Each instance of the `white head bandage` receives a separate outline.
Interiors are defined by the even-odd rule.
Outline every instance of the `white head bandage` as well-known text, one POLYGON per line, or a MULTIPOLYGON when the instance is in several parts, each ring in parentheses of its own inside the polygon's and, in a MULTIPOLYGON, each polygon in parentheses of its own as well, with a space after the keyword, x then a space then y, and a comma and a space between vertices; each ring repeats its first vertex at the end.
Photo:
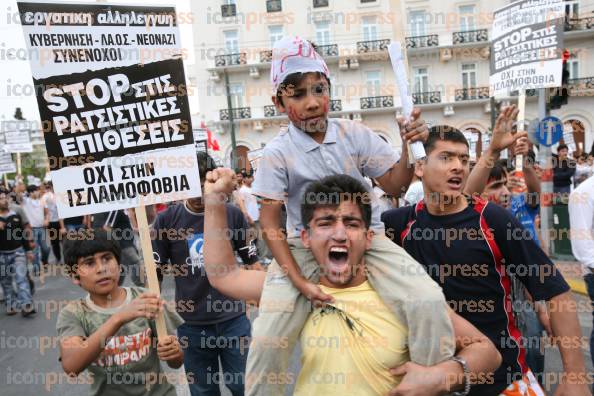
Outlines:
POLYGON ((297 73, 320 72, 329 78, 329 71, 325 62, 322 58, 314 49, 310 42, 299 37, 287 36, 275 42, 272 53, 271 82, 276 93, 280 85, 289 74, 297 73))

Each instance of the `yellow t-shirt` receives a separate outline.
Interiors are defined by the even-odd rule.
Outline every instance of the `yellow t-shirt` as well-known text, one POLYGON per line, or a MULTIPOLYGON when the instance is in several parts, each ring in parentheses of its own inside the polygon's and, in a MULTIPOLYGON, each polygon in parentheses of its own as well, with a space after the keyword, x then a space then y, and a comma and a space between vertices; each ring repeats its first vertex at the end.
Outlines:
POLYGON ((400 323, 367 281, 358 286, 344 289, 337 289, 320 286, 325 293, 334 296, 336 302, 329 307, 315 309, 310 315, 301 333, 302 367, 297 381, 295 395, 336 395, 340 396, 351 395, 363 396, 368 395, 385 395, 398 384, 400 379, 390 375, 389 369, 410 360, 407 347, 408 329, 400 323))

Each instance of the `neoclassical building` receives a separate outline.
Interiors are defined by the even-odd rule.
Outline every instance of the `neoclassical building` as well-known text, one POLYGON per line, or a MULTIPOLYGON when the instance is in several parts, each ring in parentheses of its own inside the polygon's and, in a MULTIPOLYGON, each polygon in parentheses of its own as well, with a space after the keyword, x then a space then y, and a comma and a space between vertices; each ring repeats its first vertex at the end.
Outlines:
MULTIPOLYGON (((427 0, 396 1, 390 0, 308 0, 300 1, 266 0, 237 1, 231 0, 191 1, 194 23, 195 65, 189 68, 190 81, 197 89, 200 111, 193 124, 206 123, 222 148, 213 154, 223 163, 229 164, 231 141, 226 81, 228 79, 240 167, 249 167, 247 153, 261 148, 276 135, 287 119, 276 113, 270 98, 272 94, 269 80, 271 47, 275 40, 287 34, 304 36, 315 42, 330 68, 332 88, 331 117, 342 117, 360 121, 384 137, 399 151, 402 143, 396 133, 395 116, 400 112, 400 101, 386 47, 395 35, 394 20, 405 20, 404 30, 409 63, 409 73, 414 103, 422 109, 424 119, 431 125, 446 124, 462 130, 472 143, 471 152, 478 156, 488 142, 491 124, 491 109, 488 86, 492 11, 510 2, 499 0, 486 2, 469 0, 436 2, 427 0)), ((572 129, 577 148, 590 152, 594 141, 594 68, 594 3, 583 1, 572 6, 565 36, 565 46, 572 53, 569 62, 571 95, 569 104, 551 112, 572 129)), ((527 93, 526 120, 537 118, 537 98, 527 93)), ((510 97, 502 102, 513 102, 516 98, 510 97)))

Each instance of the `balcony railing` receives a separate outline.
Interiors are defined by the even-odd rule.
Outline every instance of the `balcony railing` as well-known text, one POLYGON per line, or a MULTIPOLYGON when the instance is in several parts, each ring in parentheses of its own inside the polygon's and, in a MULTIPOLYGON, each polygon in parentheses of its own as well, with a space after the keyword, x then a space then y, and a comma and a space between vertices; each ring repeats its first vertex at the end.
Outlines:
POLYGON ((475 100, 480 99, 489 99, 489 87, 477 87, 475 88, 469 88, 459 89, 455 90, 455 101, 475 100))
POLYGON ((329 4, 329 0, 313 0, 313 7, 316 8, 323 7, 327 7, 329 4))
POLYGON ((488 29, 480 29, 478 30, 467 31, 455 32, 453 34, 453 44, 460 44, 482 42, 488 42, 488 29))
POLYGON ((584 78, 570 79, 568 82, 568 87, 571 92, 577 91, 594 90, 594 77, 586 77, 588 78, 584 78))
POLYGON ((268 13, 274 12, 278 12, 282 11, 282 4, 281 0, 267 0, 266 3, 266 8, 268 13))
MULTIPOLYGON (((251 108, 247 107, 244 107, 240 108, 233 108, 232 111, 233 119, 247 119, 251 118, 251 108)), ((225 121, 230 119, 229 115, 229 110, 227 109, 224 109, 220 110, 220 120, 225 121)))
POLYGON ((215 67, 221 67, 237 65, 245 65, 247 62, 247 58, 246 53, 242 52, 243 53, 238 53, 223 55, 219 55, 215 56, 215 67))
POLYGON ((316 51, 323 57, 334 57, 339 55, 338 45, 336 44, 331 44, 329 45, 321 45, 317 46, 316 51))
POLYGON ((373 97, 366 97, 360 98, 360 105, 361 109, 387 108, 394 107, 394 98, 391 96, 375 96, 373 97))
POLYGON ((426 35, 424 36, 406 37, 406 44, 407 48, 423 48, 427 47, 438 46, 439 42, 438 35, 426 35))
MULTIPOLYGON (((536 89, 526 89, 525 92, 526 97, 534 97, 538 96, 538 90, 536 89)), ((510 96, 515 97, 519 96, 519 91, 512 91, 510 94, 510 96)))
POLYGON ((236 4, 225 4, 221 5, 221 11, 222 17, 233 17, 237 15, 236 6, 236 4))
POLYGON ((260 52, 260 62, 263 63, 271 62, 272 58, 272 50, 266 50, 260 52))
POLYGON ((273 117, 281 115, 277 112, 277 111, 276 107, 273 105, 266 105, 268 106, 264 106, 264 116, 267 117, 273 117))
POLYGON ((413 103, 417 105, 418 104, 427 104, 440 103, 441 101, 441 93, 438 91, 428 91, 430 92, 413 93, 412 95, 413 103))
POLYGON ((594 28, 594 17, 585 17, 587 18, 571 19, 565 25, 565 27, 566 31, 589 30, 594 28))
POLYGON ((377 40, 363 41, 357 42, 357 53, 368 53, 373 52, 386 51, 388 46, 390 43, 390 39, 385 39, 381 40, 377 40))
POLYGON ((342 105, 341 100, 331 100, 330 103, 330 111, 333 112, 342 111, 342 105))

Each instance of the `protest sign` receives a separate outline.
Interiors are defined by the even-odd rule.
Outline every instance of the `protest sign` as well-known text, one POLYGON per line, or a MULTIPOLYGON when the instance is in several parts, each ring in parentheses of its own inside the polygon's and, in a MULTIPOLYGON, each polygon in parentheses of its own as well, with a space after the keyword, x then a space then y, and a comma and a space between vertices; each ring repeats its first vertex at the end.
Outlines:
MULTIPOLYGON (((55 3, 18 3, 22 26, 29 52, 38 55, 31 58, 31 66, 42 124, 59 215, 63 218, 136 207, 142 250, 149 288, 152 292, 160 293, 144 205, 194 197, 201 194, 182 58, 179 29, 174 7, 55 3)), ((163 315, 159 314, 156 321, 158 337, 167 335, 163 315)))
POLYGON ((44 133, 52 180, 58 197, 57 204, 60 217, 69 217, 135 207, 142 203, 159 203, 201 195, 190 117, 180 45, 180 36, 174 7, 146 7, 100 4, 78 4, 18 3, 26 42, 31 53, 38 53, 31 60, 31 66, 44 133))
POLYGON ((11 153, 29 153, 33 151, 32 144, 30 138, 30 130, 15 130, 11 131, 5 131, 5 138, 4 151, 11 153))
POLYGON ((561 86, 562 78, 562 63, 564 20, 565 13, 563 0, 521 0, 500 8, 494 12, 490 64, 491 73, 490 78, 490 96, 508 96, 513 91, 561 86))
POLYGON ((207 132, 205 128, 199 128, 193 130, 193 135, 194 141, 196 145, 196 151, 199 152, 203 152, 207 153, 208 151, 208 139, 207 132))
POLYGON ((0 174, 12 173, 16 172, 16 164, 13 162, 11 154, 7 152, 0 152, 0 174))

